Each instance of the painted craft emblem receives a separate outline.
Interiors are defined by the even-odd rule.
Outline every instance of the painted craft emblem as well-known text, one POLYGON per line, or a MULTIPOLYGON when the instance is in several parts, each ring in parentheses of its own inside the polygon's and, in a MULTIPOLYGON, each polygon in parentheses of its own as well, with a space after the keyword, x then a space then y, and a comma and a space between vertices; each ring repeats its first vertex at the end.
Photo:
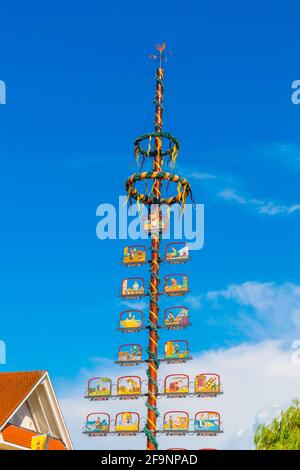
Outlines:
POLYGON ((182 295, 187 292, 188 292, 188 280, 187 275, 183 274, 172 274, 165 276, 164 292, 168 295, 182 295))
POLYGON ((118 361, 123 362, 128 362, 130 363, 140 361, 142 360, 142 348, 140 345, 136 344, 126 344, 128 345, 124 345, 120 346, 118 356, 118 361))
POLYGON ((182 411, 173 411, 165 413, 164 418, 163 428, 165 432, 166 431, 171 432, 188 431, 189 423, 189 418, 187 413, 182 411))
POLYGON ((195 431, 206 432, 216 432, 220 431, 220 414, 216 412, 212 411, 201 411, 196 414, 195 419, 195 431))
POLYGON ((140 395, 141 393, 141 381, 140 377, 136 376, 126 376, 118 378, 117 383, 117 395, 121 396, 126 395, 140 395))
POLYGON ((188 260, 189 260, 189 247, 186 243, 182 242, 175 242, 173 243, 169 243, 166 248, 166 253, 165 257, 166 261, 170 262, 171 263, 177 263, 184 262, 188 260))
POLYGON ((143 324, 143 312, 139 310, 129 310, 122 312, 120 315, 120 329, 128 330, 132 329, 136 330, 142 328, 143 324))
POLYGON ((132 412, 121 412, 123 413, 119 413, 116 415, 115 426, 115 431, 118 432, 138 432, 139 430, 139 417, 138 413, 132 412))
POLYGON ((127 278, 123 280, 122 285, 122 296, 128 298, 133 297, 131 298, 136 298, 140 297, 144 295, 144 279, 142 278, 127 278))
POLYGON ((187 341, 181 340, 177 340, 179 341, 169 341, 165 343, 165 359, 183 359, 187 358, 189 354, 187 341))
POLYGON ((88 397, 106 397, 111 395, 112 387, 112 383, 111 379, 104 377, 97 377, 90 379, 88 385, 88 397))
POLYGON ((172 394, 176 395, 177 394, 185 394, 189 392, 189 378, 187 375, 181 374, 179 375, 170 375, 165 378, 165 385, 164 390, 165 394, 172 394))
POLYGON ((149 232, 153 231, 154 232, 159 230, 162 231, 166 231, 168 228, 169 222, 167 216, 163 215, 162 215, 161 219, 157 214, 150 214, 150 216, 144 219, 143 228, 145 232, 149 232))
POLYGON ((134 245, 132 246, 127 246, 124 248, 123 259, 123 263, 126 265, 138 265, 146 263, 146 249, 144 246, 140 245, 134 245))
POLYGON ((196 376, 195 381, 195 392, 198 393, 220 393, 220 378, 218 374, 210 374, 204 373, 196 376))
POLYGON ((94 434, 99 433, 105 433, 110 431, 110 418, 109 414, 105 413, 92 413, 87 416, 85 428, 86 432, 94 434))
POLYGON ((165 311, 164 321, 164 325, 167 327, 183 327, 188 325, 189 324, 189 320, 188 309, 185 307, 175 307, 171 308, 167 308, 165 311))

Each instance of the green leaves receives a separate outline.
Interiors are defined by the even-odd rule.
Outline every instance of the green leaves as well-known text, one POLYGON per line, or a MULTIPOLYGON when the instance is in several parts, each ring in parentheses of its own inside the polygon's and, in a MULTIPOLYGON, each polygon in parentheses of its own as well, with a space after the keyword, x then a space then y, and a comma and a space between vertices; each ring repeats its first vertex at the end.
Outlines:
POLYGON ((292 405, 286 411, 282 411, 279 417, 274 419, 269 426, 259 425, 255 433, 254 440, 256 450, 300 450, 300 404, 299 400, 294 400, 292 405))

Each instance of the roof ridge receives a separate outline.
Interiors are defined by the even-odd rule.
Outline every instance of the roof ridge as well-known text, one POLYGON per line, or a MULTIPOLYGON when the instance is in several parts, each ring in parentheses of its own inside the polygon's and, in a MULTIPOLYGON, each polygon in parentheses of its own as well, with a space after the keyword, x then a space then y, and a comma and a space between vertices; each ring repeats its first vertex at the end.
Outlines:
POLYGON ((4 371, 0 372, 0 375, 7 374, 25 374, 36 373, 40 373, 42 374, 47 372, 47 370, 31 370, 29 371, 4 371))

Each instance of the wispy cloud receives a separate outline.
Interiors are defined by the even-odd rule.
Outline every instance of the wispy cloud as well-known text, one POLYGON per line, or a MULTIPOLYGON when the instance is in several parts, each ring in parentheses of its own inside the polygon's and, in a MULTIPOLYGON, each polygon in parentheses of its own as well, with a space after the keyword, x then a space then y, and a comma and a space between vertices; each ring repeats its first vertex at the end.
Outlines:
POLYGON ((185 299, 185 303, 188 304, 191 308, 196 309, 200 309, 202 306, 201 297, 199 296, 188 295, 185 299))
POLYGON ((267 145, 260 145, 264 155, 270 158, 276 159, 285 165, 297 164, 298 165, 300 161, 300 145, 293 143, 274 142, 267 145))
POLYGON ((214 319, 218 319, 219 323, 226 324, 240 333, 242 333, 249 339, 257 341, 267 339, 284 339, 290 341, 295 340, 295 331, 299 331, 300 327, 300 285, 289 283, 278 284, 274 283, 262 283, 255 281, 251 281, 240 284, 230 285, 227 289, 208 292, 205 298, 211 303, 215 310, 214 319))
POLYGON ((211 174, 212 173, 200 172, 193 172, 189 174, 188 177, 197 180, 209 180, 217 178, 217 175, 211 174))
POLYGON ((246 206, 262 214, 273 216, 280 214, 284 214, 288 215, 300 210, 300 204, 296 204, 288 205, 280 204, 273 201, 266 201, 262 199, 259 199, 239 193, 236 189, 232 188, 226 188, 218 193, 219 197, 225 200, 234 202, 240 205, 246 206))
MULTIPOLYGON (((245 209, 251 210, 255 213, 269 216, 286 215, 293 214, 300 210, 300 202, 287 203, 279 200, 272 194, 269 198, 259 197, 250 190, 240 189, 245 187, 245 182, 238 176, 218 173, 204 169, 200 172, 196 171, 192 172, 185 168, 183 173, 195 184, 199 183, 206 192, 216 197, 239 205, 245 209)), ((264 161, 266 165, 269 165, 269 159, 273 159, 272 166, 273 168, 275 161, 281 166, 283 165, 294 169, 298 167, 300 170, 300 145, 293 143, 272 142, 268 143, 254 143, 241 148, 221 149, 210 152, 212 161, 217 161, 221 154, 225 157, 230 154, 231 159, 239 159, 241 154, 245 156, 252 162, 259 161, 260 165, 264 161)))
POLYGON ((123 305, 129 308, 134 309, 143 310, 147 308, 148 307, 148 303, 146 301, 142 300, 134 300, 136 301, 129 300, 131 301, 122 300, 119 305, 123 305))

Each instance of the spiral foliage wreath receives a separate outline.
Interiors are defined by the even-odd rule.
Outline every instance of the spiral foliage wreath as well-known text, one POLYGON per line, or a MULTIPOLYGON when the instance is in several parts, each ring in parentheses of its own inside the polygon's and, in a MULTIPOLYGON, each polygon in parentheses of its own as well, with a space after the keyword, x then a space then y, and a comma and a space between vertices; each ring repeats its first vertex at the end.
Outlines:
POLYGON ((136 173, 129 177, 126 183, 126 189, 129 200, 131 198, 135 199, 139 203, 141 203, 149 205, 154 204, 163 204, 170 205, 178 203, 181 204, 183 209, 186 202, 187 197, 192 195, 191 185, 187 179, 172 173, 166 172, 161 172, 147 171, 149 172, 136 173), (171 182, 177 183, 177 195, 167 198, 163 198, 155 196, 152 191, 148 194, 143 194, 138 191, 134 186, 137 181, 147 180, 150 179, 157 179, 161 181, 167 180, 171 182))
POLYGON ((169 155, 169 160, 173 161, 172 162, 172 166, 174 167, 176 162, 180 146, 179 140, 167 132, 158 131, 142 135, 137 138, 134 143, 134 152, 138 164, 139 161, 139 156, 142 156, 143 160, 147 157, 155 157, 159 152, 162 158, 169 155), (161 147, 161 139, 164 138, 169 141, 169 149, 164 151, 161 147), (159 144, 153 149, 151 147, 151 142, 153 138, 160 140, 155 142, 159 144), (148 139, 147 149, 143 148, 142 143, 148 139))
POLYGON ((149 149, 149 142, 151 146, 151 139, 154 138, 165 138, 169 140, 170 144, 170 149, 161 151, 161 156, 165 156, 172 153, 174 151, 178 152, 180 145, 179 141, 175 137, 170 134, 166 132, 153 132, 138 137, 134 143, 135 149, 135 153, 138 153, 142 155, 151 157, 157 155, 157 149, 151 150, 151 147, 149 149), (148 138, 148 149, 146 150, 142 148, 141 143, 148 138))

